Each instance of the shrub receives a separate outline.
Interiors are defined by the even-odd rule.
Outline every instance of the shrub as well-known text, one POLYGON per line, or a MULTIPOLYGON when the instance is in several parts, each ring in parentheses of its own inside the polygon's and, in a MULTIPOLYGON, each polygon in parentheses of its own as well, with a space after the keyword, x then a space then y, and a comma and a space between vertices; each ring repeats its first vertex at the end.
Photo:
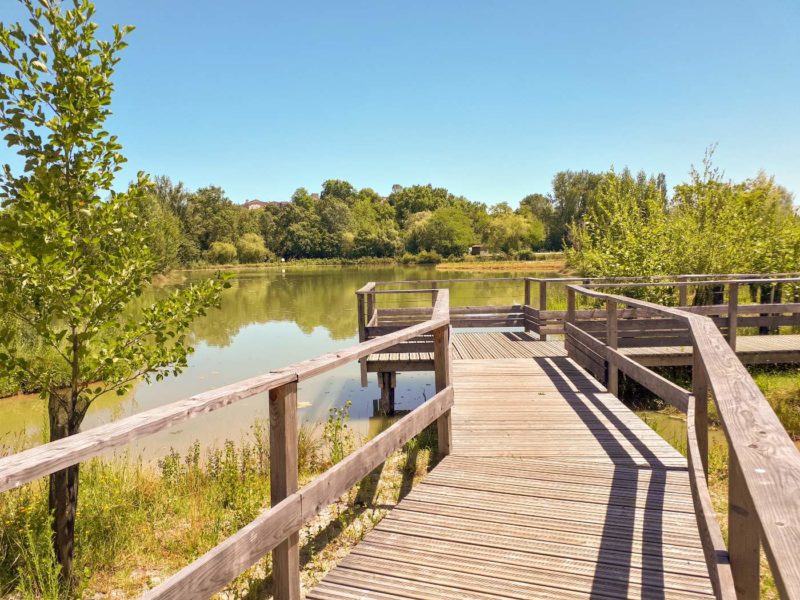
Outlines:
POLYGON ((416 257, 416 262, 419 264, 437 264, 442 262, 443 258, 438 252, 434 251, 421 251, 416 257))
POLYGON ((536 260, 536 253, 532 250, 527 249, 523 249, 518 251, 514 253, 514 257, 516 260, 525 261, 536 260))
POLYGON ((207 252, 207 259, 211 262, 217 264, 222 264, 231 263, 235 261, 237 257, 237 250, 234 245, 226 242, 213 242, 207 252))
POLYGON ((244 263, 256 263, 263 262, 269 258, 271 253, 267 249, 263 238, 259 235, 255 233, 246 233, 236 242, 236 249, 238 256, 239 262, 244 263))

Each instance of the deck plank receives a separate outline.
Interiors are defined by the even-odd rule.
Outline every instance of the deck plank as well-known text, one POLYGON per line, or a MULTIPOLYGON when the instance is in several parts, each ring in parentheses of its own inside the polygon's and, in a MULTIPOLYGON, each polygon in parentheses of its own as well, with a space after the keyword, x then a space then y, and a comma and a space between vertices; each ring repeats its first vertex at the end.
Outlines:
POLYGON ((697 528, 685 459, 566 355, 562 342, 544 342, 502 333, 466 333, 453 336, 453 380, 456 394, 453 410, 453 449, 307 597, 318 600, 418 598, 422 599, 489 598, 713 598, 697 528))
MULTIPOLYGON (((452 336, 453 360, 478 359, 483 360, 497 358, 498 347, 503 358, 542 358, 568 355, 561 340, 540 341, 533 335, 521 332, 495 332, 489 333, 457 332, 452 336)), ((800 363, 800 334, 762 335, 737 336, 737 356, 745 364, 800 363)), ((686 366, 692 363, 691 346, 660 346, 650 347, 620 348, 621 352, 646 366, 686 366)), ((368 371, 419 371, 432 370, 433 352, 419 352, 412 355, 408 353, 380 353, 372 355, 367 361, 368 371)))

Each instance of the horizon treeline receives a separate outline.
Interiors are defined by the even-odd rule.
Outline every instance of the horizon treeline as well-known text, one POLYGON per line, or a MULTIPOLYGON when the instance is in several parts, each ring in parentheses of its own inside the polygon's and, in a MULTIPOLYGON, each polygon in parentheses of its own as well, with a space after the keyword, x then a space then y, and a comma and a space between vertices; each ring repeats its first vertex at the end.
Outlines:
MULTIPOLYGON (((532 193, 521 199, 516 210, 505 202, 490 206, 430 185, 394 186, 386 198, 369 188, 357 189, 346 180, 325 180, 318 195, 299 187, 287 203, 271 203, 254 210, 232 202, 221 187, 208 186, 192 191, 164 176, 155 178, 145 211, 154 251, 162 269, 206 263, 255 263, 277 259, 349 259, 419 257, 462 257, 475 243, 496 256, 525 259, 537 251, 566 251, 573 266, 587 274, 626 274, 631 269, 643 270, 641 274, 674 270, 666 258, 643 258, 645 252, 680 255, 673 250, 681 245, 678 237, 691 231, 699 238, 692 248, 703 257, 691 262, 711 268, 716 265, 742 262, 742 253, 736 250, 736 239, 746 233, 751 244, 777 248, 773 235, 781 239, 779 255, 761 261, 766 267, 790 266, 795 255, 793 231, 799 227, 791 193, 762 173, 742 183, 727 181, 707 163, 703 173, 691 170, 688 182, 677 184, 670 195, 664 175, 632 174, 629 170, 600 172, 564 170, 555 174, 549 193, 532 193), (723 245, 702 250, 702 240, 719 220, 715 215, 723 215, 736 260, 710 259, 723 253, 723 245)), ((685 265, 686 257, 672 261, 685 265)))

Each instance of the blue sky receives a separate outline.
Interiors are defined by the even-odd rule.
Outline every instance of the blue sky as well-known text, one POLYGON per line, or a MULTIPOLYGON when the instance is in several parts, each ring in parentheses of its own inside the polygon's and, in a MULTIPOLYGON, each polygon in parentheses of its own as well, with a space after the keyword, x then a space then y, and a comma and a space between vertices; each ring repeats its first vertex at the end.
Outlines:
MULTIPOLYGON (((326 178, 341 178, 386 194, 393 184, 434 183, 475 200, 516 204, 524 194, 549 191, 552 174, 561 169, 603 170, 611 166, 665 172, 670 186, 683 179, 692 164, 699 164, 707 146, 717 142, 716 163, 734 180, 750 177, 763 168, 794 193, 800 193, 800 7, 797 1, 656 2, 412 1, 258 2, 254 0, 96 0, 100 24, 122 23, 137 25, 119 68, 111 131, 118 134, 130 161, 119 182, 124 183, 138 170, 167 175, 194 188, 210 184, 222 185, 233 201, 287 199, 298 186, 315 191, 326 178)), ((0 18, 8 22, 21 16, 10 0, 1 0, 0 18)))

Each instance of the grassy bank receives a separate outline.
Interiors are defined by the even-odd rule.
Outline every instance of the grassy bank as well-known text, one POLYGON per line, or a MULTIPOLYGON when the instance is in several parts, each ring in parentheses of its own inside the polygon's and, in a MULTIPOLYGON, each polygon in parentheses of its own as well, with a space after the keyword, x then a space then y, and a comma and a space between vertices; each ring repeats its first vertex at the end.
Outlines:
MULTIPOLYGON (((254 423, 249 438, 236 443, 229 441, 220 448, 203 448, 197 443, 184 455, 173 452, 154 465, 132 461, 126 455, 83 463, 80 476, 81 493, 76 530, 76 572, 81 575, 70 597, 137 597, 241 528, 269 506, 269 446, 265 422, 254 423)), ((382 468, 378 469, 301 531, 303 583, 309 586, 319 580, 348 549, 364 536, 431 466, 436 431, 428 430, 390 457, 382 468)), ((0 496, 0 594, 14 598, 59 598, 57 575, 50 544, 46 480, 41 480, 0 496)), ((359 444, 347 426, 347 420, 334 416, 319 436, 304 428, 300 436, 300 485, 315 477, 359 444)), ((227 597, 270 596, 270 561, 267 557, 231 584, 227 597)))
POLYGON ((436 270, 447 271, 494 272, 556 272, 564 270, 566 266, 565 260, 560 258, 550 258, 546 259, 528 261, 504 260, 493 261, 479 260, 472 261, 468 260, 455 262, 442 262, 436 265, 436 270))

